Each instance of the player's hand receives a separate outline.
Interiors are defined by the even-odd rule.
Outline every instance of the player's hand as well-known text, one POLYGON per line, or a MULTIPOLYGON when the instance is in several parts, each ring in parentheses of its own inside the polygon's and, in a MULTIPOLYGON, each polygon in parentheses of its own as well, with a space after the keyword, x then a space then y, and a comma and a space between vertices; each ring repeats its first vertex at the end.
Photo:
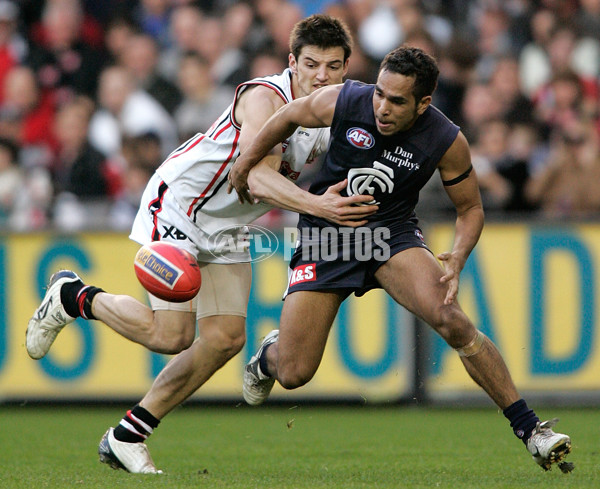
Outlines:
POLYGON ((347 183, 347 179, 329 187, 325 193, 317 197, 317 208, 316 215, 336 224, 351 227, 357 227, 367 223, 367 218, 378 210, 378 205, 367 205, 367 203, 373 201, 373 197, 369 195, 356 195, 345 197, 340 194, 346 187, 347 183))
POLYGON ((241 204, 247 202, 251 204, 255 204, 255 200, 251 195, 247 181, 248 179, 249 169, 244 169, 242 165, 238 165, 236 161, 233 165, 228 175, 228 184, 227 193, 230 194, 235 189, 238 195, 238 199, 241 204))
POLYGON ((459 286, 459 277, 463 267, 463 263, 451 252, 443 252, 436 257, 441 261, 445 271, 445 274, 440 279, 440 283, 448 283, 448 288, 444 303, 446 305, 453 304, 457 298, 459 286))

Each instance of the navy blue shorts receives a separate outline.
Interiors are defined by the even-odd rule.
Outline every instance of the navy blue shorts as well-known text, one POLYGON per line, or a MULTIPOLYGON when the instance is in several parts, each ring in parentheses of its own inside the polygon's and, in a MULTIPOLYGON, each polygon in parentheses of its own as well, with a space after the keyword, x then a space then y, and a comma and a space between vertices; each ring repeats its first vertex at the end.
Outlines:
POLYGON ((392 256, 407 249, 417 247, 429 250, 424 240, 421 229, 411 220, 391 229, 380 227, 374 229, 368 228, 342 228, 338 229, 334 228, 314 228, 300 227, 298 244, 290 262, 289 279, 286 294, 301 290, 324 291, 336 291, 349 295, 354 292, 358 297, 374 288, 381 288, 375 277, 375 272, 392 256))

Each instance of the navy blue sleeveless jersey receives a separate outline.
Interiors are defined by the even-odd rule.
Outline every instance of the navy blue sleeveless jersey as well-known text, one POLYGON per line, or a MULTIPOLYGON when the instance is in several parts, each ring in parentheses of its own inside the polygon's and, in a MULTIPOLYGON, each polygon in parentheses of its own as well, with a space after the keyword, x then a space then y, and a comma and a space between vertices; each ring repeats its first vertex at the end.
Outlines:
MULTIPOLYGON (((405 222, 415 218, 414 210, 418 200, 419 192, 435 171, 440 160, 457 137, 460 128, 453 123, 440 111, 431 104, 409 130, 386 136, 380 134, 376 127, 373 106, 374 85, 348 80, 344 84, 338 96, 331 128, 330 146, 321 169, 310 188, 310 193, 323 194, 329 186, 348 178, 347 194, 371 194, 379 206, 378 212, 370 217, 367 227, 387 226, 392 229, 405 222)), ((332 226, 329 222, 311 216, 301 215, 300 226, 332 226)))

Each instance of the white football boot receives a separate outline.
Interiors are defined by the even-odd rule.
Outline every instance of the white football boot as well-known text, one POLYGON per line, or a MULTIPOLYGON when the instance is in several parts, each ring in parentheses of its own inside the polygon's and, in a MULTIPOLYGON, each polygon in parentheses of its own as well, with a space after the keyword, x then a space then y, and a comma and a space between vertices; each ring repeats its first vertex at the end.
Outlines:
POLYGON ((104 435, 100 442, 98 450, 100 462, 105 463, 115 470, 122 469, 131 473, 148 474, 162 474, 162 470, 157 470, 151 457, 147 446, 143 442, 133 443, 124 442, 117 440, 114 436, 114 428, 110 427, 104 435))
POLYGON ((268 397, 274 385, 275 378, 264 375, 260 369, 259 359, 265 347, 277 341, 279 334, 279 330, 274 330, 265 336, 257 352, 245 366, 243 380, 243 396, 245 400, 249 405, 256 406, 262 404, 268 397))
POLYGON ((527 449, 532 455, 535 462, 545 470, 550 470, 552 463, 558 463, 559 468, 564 472, 570 472, 574 467, 572 463, 562 461, 571 450, 571 441, 569 436, 561 433, 556 433, 551 429, 558 421, 558 417, 550 420, 542 422, 538 422, 527 442, 527 449))
POLYGON ((75 282, 80 280, 79 276, 73 272, 68 270, 60 270, 52 275, 48 284, 46 293, 40 305, 35 311, 33 316, 29 321, 26 333, 26 348, 30 357, 34 359, 40 359, 46 355, 60 331, 68 324, 76 320, 66 313, 61 301, 60 292, 63 285, 70 282, 75 282))

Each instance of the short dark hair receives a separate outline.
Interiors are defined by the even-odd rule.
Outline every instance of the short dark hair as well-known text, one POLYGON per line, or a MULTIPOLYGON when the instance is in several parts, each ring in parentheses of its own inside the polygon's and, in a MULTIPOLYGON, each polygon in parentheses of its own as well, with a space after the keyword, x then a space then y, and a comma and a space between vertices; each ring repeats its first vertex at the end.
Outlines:
POLYGON ((348 28, 344 22, 336 18, 322 14, 314 14, 298 22, 294 27, 291 33, 289 44, 290 51, 297 60, 303 47, 310 45, 323 49, 342 47, 344 51, 344 62, 350 57, 353 45, 352 37, 348 28))
POLYGON ((418 103, 423 97, 432 95, 436 88, 439 71, 436 60, 419 48, 403 45, 387 54, 380 65, 380 72, 384 70, 406 76, 415 76, 415 80, 413 94, 418 103))

